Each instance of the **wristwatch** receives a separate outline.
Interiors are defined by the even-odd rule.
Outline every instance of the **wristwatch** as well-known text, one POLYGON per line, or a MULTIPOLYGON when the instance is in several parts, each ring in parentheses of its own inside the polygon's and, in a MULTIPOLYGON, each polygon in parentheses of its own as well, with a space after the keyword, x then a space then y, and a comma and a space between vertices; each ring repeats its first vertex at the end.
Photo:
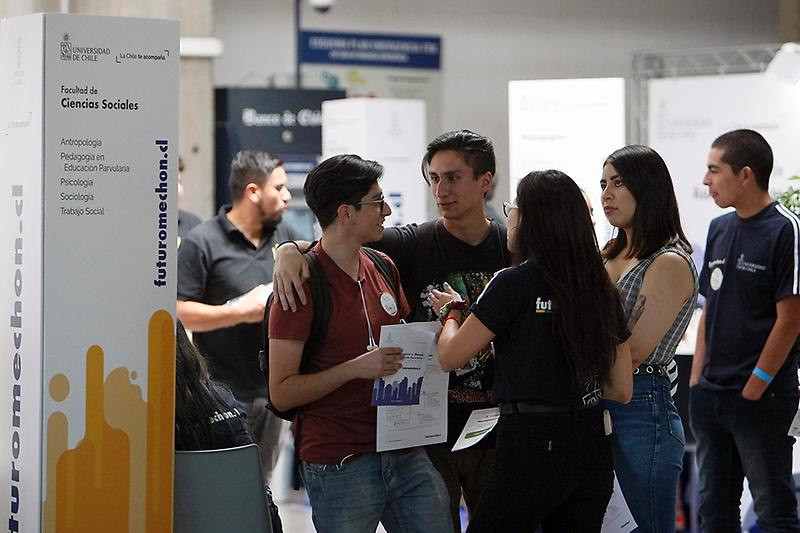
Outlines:
POLYGON ((462 300, 452 300, 441 306, 439 314, 440 318, 444 318, 448 315, 450 311, 455 310, 464 311, 467 307, 466 303, 462 300))

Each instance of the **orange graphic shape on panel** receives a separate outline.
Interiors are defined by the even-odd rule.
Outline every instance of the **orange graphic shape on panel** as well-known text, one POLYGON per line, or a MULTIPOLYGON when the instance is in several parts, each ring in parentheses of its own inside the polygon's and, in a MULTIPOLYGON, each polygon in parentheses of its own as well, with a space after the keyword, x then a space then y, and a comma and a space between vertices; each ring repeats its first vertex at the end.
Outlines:
MULTIPOLYGON (((137 373, 121 366, 111 372, 103 384, 104 356, 100 346, 91 346, 86 355, 86 433, 74 449, 68 449, 68 420, 64 413, 56 411, 48 418, 46 462, 48 480, 43 508, 44 532, 65 533, 89 531, 147 533, 170 532, 172 527, 172 485, 174 430, 174 324, 168 311, 159 310, 150 318, 148 334, 148 403, 142 400, 141 387, 130 382, 137 379, 137 373)), ((49 382, 49 392, 52 399, 60 403, 70 394, 69 378, 58 373, 49 382)))
POLYGON ((130 442, 130 497, 129 516, 131 532, 145 532, 146 484, 147 412, 147 405, 142 396, 141 387, 130 382, 135 379, 135 372, 129 373, 126 368, 116 368, 106 377, 105 384, 106 391, 104 404, 106 420, 110 425, 123 431, 128 435, 130 442))
POLYGON ((111 427, 104 418, 104 358, 102 349, 98 346, 91 346, 86 355, 86 427, 85 436, 74 449, 64 451, 57 460, 55 481, 56 487, 55 532, 64 533, 94 531, 129 533, 129 508, 130 446, 128 437, 124 431, 111 427))
POLYGON ((148 335, 149 342, 148 349, 147 456, 147 494, 146 528, 147 532, 171 532, 173 515, 172 501, 173 497, 174 425, 175 375, 175 326, 171 316, 167 311, 159 310, 150 318, 148 335))

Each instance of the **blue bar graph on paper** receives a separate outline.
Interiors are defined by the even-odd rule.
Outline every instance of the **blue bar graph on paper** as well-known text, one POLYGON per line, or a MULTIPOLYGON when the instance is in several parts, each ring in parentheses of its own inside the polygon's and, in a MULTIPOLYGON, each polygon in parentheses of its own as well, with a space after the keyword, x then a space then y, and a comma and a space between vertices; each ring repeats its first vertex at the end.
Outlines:
POLYGON ((373 388, 372 401, 372 405, 390 406, 411 405, 418 405, 420 402, 420 397, 423 379, 422 375, 409 387, 408 377, 404 377, 403 380, 387 382, 382 378, 375 381, 373 388))

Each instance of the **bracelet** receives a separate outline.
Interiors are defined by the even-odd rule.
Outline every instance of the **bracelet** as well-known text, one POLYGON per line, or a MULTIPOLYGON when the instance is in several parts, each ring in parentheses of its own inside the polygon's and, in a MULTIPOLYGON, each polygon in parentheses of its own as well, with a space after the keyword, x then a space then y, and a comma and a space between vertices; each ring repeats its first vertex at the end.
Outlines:
POLYGON ((764 381, 768 384, 771 383, 775 376, 769 374, 757 367, 755 367, 752 372, 752 374, 764 381))
POLYGON ((457 317, 448 315, 444 320, 443 322, 443 326, 450 320, 455 320, 458 325, 460 328, 461 322, 457 317))
POLYGON ((455 310, 462 311, 466 309, 466 303, 462 300, 451 300, 440 307, 439 312, 439 317, 442 318, 448 315, 450 311, 455 310))
POLYGON ((291 243, 292 244, 297 248, 299 254, 301 252, 300 251, 299 247, 295 241, 291 240, 287 240, 280 243, 276 244, 272 247, 272 252, 273 260, 276 260, 278 248, 285 244, 291 243))
POLYGON ((274 248, 276 250, 282 246, 290 243, 294 245, 297 249, 299 253, 301 253, 299 247, 299 245, 293 240, 288 240, 282 242, 275 245, 274 248))

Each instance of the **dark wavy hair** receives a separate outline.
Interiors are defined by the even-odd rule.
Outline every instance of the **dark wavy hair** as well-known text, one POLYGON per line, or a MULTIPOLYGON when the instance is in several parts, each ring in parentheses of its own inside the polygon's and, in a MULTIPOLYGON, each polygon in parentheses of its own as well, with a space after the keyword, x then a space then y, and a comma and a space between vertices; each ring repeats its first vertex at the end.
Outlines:
MULTIPOLYGON (((181 322, 177 320, 176 329, 176 374, 175 407, 175 449, 180 450, 203 450, 216 448, 211 418, 225 404, 215 391, 204 359, 187 335, 186 331, 181 322)), ((226 420, 219 423, 228 423, 226 420)))
POLYGON ((382 178, 384 169, 382 165, 374 161, 366 160, 355 154, 342 154, 327 159, 310 171, 305 181, 303 190, 307 205, 317 218, 322 229, 326 228, 335 220, 337 211, 341 204, 353 204, 357 210, 362 207, 356 204, 372 187, 376 182, 382 178))
MULTIPOLYGON (((648 256, 667 244, 677 244, 691 254, 692 249, 681 227, 679 211, 671 177, 665 162, 657 152, 649 147, 641 145, 630 145, 619 149, 608 156, 602 166, 612 165, 636 201, 636 206, 632 221, 632 242, 630 248, 630 257, 642 258, 648 256)), ((604 247, 603 254, 606 259, 613 259, 623 252, 628 244, 626 232, 620 230, 604 247)))
POLYGON ((519 221, 516 239, 516 247, 522 258, 540 269, 553 292, 554 299, 553 312, 555 335, 560 340, 564 355, 576 383, 599 372, 601 381, 606 381, 614 360, 616 345, 623 341, 624 317, 617 290, 608 277, 602 261, 588 210, 580 189, 569 176, 558 170, 532 171, 519 182, 517 189, 517 202, 519 221))

